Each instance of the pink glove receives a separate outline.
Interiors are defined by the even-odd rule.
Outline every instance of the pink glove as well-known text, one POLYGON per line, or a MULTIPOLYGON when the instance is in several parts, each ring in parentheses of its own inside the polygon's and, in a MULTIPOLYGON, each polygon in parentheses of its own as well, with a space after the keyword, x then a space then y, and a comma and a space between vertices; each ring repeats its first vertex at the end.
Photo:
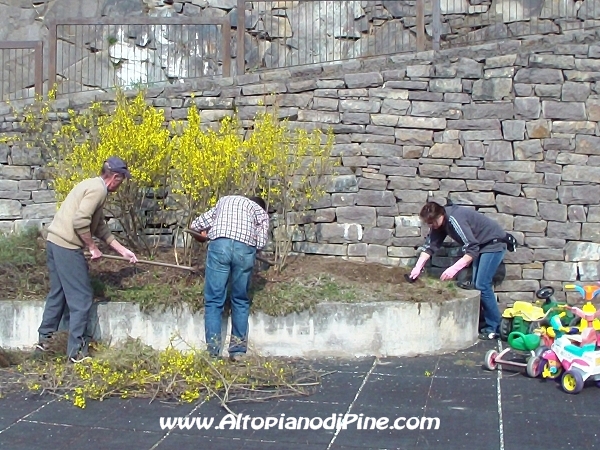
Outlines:
POLYGON ((449 280, 454 278, 459 271, 459 270, 461 270, 454 265, 447 269, 443 272, 440 278, 440 280, 444 281, 449 280))
POLYGON ((122 251, 121 255, 126 258, 128 258, 130 263, 136 263, 139 261, 138 260, 135 254, 130 250, 126 248, 122 251))
POLYGON ((429 258, 429 256, 427 253, 423 252, 420 256, 415 266, 409 275, 411 279, 415 279, 419 277, 426 263, 429 258))
POLYGON ((449 280, 454 278, 459 271, 466 267, 469 263, 461 259, 461 260, 458 261, 453 265, 445 270, 442 274, 440 278, 440 280, 444 281, 449 280))

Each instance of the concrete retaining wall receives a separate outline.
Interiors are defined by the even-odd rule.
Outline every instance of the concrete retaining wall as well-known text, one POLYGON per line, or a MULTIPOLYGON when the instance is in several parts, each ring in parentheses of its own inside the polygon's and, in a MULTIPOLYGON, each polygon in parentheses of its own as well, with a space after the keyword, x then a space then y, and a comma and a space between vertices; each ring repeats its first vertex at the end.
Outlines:
MULTIPOLYGON (((281 317, 273 317, 260 313, 250 317, 250 347, 261 355, 309 357, 409 356, 450 352, 469 347, 476 342, 479 308, 479 294, 471 291, 459 291, 464 297, 437 303, 384 302, 356 304, 322 303, 317 306, 315 311, 281 317)), ((184 346, 183 342, 198 348, 204 348, 204 324, 202 314, 192 314, 188 311, 145 314, 136 305, 118 302, 98 305, 98 326, 95 337, 114 344, 130 335, 158 349, 166 348, 176 334, 181 338, 174 341, 177 346, 184 346)), ((42 317, 44 301, 1 301, 0 306, 0 347, 9 348, 32 347, 37 341, 37 331, 42 317)), ((224 321, 223 332, 229 334, 224 321)))

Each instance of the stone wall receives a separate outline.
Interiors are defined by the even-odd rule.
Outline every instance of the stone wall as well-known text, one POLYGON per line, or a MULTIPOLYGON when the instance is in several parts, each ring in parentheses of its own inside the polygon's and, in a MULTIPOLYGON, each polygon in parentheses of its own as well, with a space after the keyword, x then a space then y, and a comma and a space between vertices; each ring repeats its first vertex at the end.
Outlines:
MULTIPOLYGON (((261 0, 245 2, 244 21, 245 31, 244 38, 246 71, 334 61, 387 54, 416 51, 417 8, 415 0, 321 1, 261 0)), ((56 69, 60 92, 74 92, 117 85, 129 86, 138 83, 173 83, 183 79, 220 74, 222 69, 221 34, 214 26, 93 26, 59 27, 57 47, 58 63, 56 69)), ((598 26, 600 17, 600 0, 424 0, 425 48, 432 48, 431 38, 434 28, 432 11, 434 1, 439 1, 441 13, 439 27, 442 47, 461 45, 540 34, 556 34, 598 26)), ((48 26, 50 22, 74 18, 98 18, 129 19, 141 16, 157 17, 217 19, 227 17, 230 21, 234 76, 238 67, 235 63, 238 13, 236 0, 62 0, 27 2, 6 1, 0 2, 0 15, 8 18, 0 30, 0 40, 44 40, 46 46, 45 57, 49 55, 48 26)), ((0 93, 32 96, 34 67, 31 54, 0 53, 1 78, 0 93)), ((50 66, 46 59, 45 77, 50 66)))
MULTIPOLYGON (((206 79, 175 87, 150 89, 149 98, 171 118, 185 118, 186 106, 193 101, 200 107, 203 122, 210 123, 232 114, 234 106, 248 127, 263 102, 277 101, 281 116, 289 118, 293 126, 310 128, 331 127, 336 135, 334 155, 340 162, 339 174, 327 187, 327 194, 307 216, 295 218, 303 226, 295 237, 294 252, 338 256, 390 265, 411 264, 427 230, 421 227, 417 215, 425 200, 450 198, 457 204, 472 206, 501 223, 523 245, 506 256, 506 277, 498 288, 502 299, 531 297, 540 284, 560 284, 572 281, 594 281, 599 279, 600 233, 600 50, 595 33, 569 35, 484 45, 477 48, 428 52, 328 65, 271 71, 230 78, 206 79)), ((53 214, 52 192, 48 190, 38 150, 1 146, 0 151, 0 228, 8 231, 26 224, 47 222, 53 214)), ((90 92, 57 101, 56 109, 79 108, 94 99, 110 99, 110 95, 90 92)), ((0 131, 14 131, 15 125, 7 109, 0 109, 0 131)), ((456 255, 434 257, 434 269, 448 266, 456 255)))

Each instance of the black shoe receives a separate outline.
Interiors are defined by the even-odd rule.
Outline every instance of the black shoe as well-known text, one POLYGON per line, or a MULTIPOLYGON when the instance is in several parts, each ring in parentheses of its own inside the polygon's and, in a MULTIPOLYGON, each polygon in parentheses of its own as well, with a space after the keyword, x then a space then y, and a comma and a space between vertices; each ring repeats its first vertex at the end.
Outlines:
POLYGON ((209 363, 214 364, 212 365, 217 364, 223 361, 224 359, 221 355, 217 354, 209 354, 207 359, 209 363))
POLYGON ((456 284, 459 288, 467 290, 475 290, 475 288, 472 282, 470 281, 457 281, 456 284))
POLYGON ((498 334, 493 332, 483 331, 479 334, 478 339, 483 340, 494 340, 498 338, 498 334))
POLYGON ((35 345, 32 357, 34 359, 44 359, 47 355, 51 355, 52 352, 50 350, 47 343, 43 342, 40 342, 35 345))

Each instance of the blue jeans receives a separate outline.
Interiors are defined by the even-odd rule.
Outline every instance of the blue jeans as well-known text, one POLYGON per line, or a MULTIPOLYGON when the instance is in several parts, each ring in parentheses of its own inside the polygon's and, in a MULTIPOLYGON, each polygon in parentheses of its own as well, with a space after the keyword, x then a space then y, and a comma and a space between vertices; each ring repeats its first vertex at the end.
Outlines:
POLYGON ((227 295, 228 284, 231 288, 231 304, 232 332, 228 354, 245 353, 247 349, 248 329, 248 321, 251 303, 248 293, 256 255, 256 248, 228 238, 218 238, 209 243, 206 263, 204 292, 205 306, 205 335, 208 351, 213 357, 221 354, 221 327, 222 315, 227 295))
POLYGON ((480 256, 473 261, 473 275, 472 282, 474 287, 481 292, 481 301, 486 325, 482 332, 489 333, 493 332, 498 334, 501 316, 497 303, 492 281, 495 274, 499 266, 503 259, 506 250, 497 252, 481 253, 480 256))

